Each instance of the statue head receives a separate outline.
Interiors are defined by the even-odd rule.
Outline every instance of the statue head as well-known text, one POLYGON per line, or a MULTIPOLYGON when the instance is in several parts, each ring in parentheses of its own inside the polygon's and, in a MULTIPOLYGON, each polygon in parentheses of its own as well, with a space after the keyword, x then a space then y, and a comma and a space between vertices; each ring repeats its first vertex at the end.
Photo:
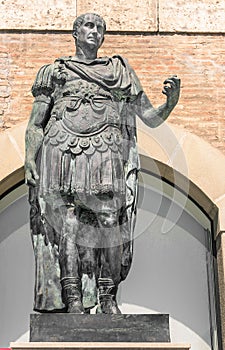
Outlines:
POLYGON ((76 18, 73 24, 73 34, 72 34, 75 39, 75 41, 76 45, 80 38, 87 41, 88 37, 86 34, 86 37, 80 37, 85 33, 82 33, 82 27, 84 27, 86 31, 93 32, 97 36, 99 41, 98 44, 98 48, 100 47, 104 40, 104 35, 106 31, 106 25, 105 21, 100 15, 93 13, 88 13, 80 15, 76 18))

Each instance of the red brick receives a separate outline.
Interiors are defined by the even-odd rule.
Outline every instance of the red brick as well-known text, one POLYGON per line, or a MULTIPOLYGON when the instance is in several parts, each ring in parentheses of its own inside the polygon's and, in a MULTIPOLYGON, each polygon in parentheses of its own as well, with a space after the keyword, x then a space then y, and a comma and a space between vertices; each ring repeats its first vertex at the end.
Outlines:
MULTIPOLYGON (((182 80, 181 96, 179 103, 169 118, 170 122, 198 135, 225 153, 225 114, 224 110, 225 102, 224 85, 225 61, 225 41, 223 35, 192 35, 177 35, 106 35, 105 42, 100 51, 100 56, 120 54, 126 57, 137 73, 145 90, 154 106, 164 103, 165 97, 161 93, 163 82, 167 77, 177 73, 182 80)), ((29 118, 33 100, 30 91, 33 81, 38 70, 43 64, 54 62, 55 58, 65 55, 74 55, 74 41, 70 34, 37 34, 33 33, 21 34, 12 34, 2 33, 0 39, 0 57, 3 61, 3 69, 7 74, 7 79, 1 81, 0 89, 4 89, 4 96, 0 96, 0 100, 4 106, 3 124, 9 127, 29 118), (11 90, 10 96, 5 98, 8 94, 9 85, 11 90)))

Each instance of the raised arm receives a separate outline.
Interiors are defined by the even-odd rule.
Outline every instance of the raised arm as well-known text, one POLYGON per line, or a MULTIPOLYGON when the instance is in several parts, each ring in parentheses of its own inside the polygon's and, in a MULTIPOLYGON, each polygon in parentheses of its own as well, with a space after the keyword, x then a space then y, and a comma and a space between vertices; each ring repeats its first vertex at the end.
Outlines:
POLYGON ((135 109, 137 114, 145 124, 152 128, 156 127, 163 123, 168 117, 171 112, 176 105, 179 99, 180 91, 180 80, 176 75, 172 77, 167 79, 164 82, 165 86, 161 92, 167 96, 167 101, 162 105, 157 108, 154 108, 145 93, 143 92, 139 95, 137 100, 135 102, 135 109))

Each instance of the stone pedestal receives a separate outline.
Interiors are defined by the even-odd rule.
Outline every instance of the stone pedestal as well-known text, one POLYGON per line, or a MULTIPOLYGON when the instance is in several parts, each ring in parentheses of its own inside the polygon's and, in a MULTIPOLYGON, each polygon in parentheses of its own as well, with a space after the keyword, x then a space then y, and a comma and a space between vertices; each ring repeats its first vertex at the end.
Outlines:
POLYGON ((118 315, 109 315, 103 314, 91 315, 65 314, 49 313, 47 314, 32 314, 30 322, 30 341, 33 342, 132 342, 155 342, 170 342, 169 323, 169 315, 162 314, 118 315))
POLYGON ((102 350, 124 350, 122 349, 132 350, 136 349, 141 350, 149 349, 154 350, 190 350, 190 344, 183 344, 161 343, 86 343, 68 343, 70 342, 46 343, 34 342, 32 343, 11 343, 10 346, 12 350, 63 350, 67 349, 72 350, 91 350, 95 349, 102 350))
POLYGON ((31 314, 30 336, 31 342, 27 343, 10 343, 11 350, 92 350, 96 349, 101 350, 121 350, 125 349, 130 350, 138 349, 165 350, 190 350, 190 344, 174 344, 170 343, 169 326, 169 315, 103 315, 105 314, 91 315, 61 314, 51 314, 31 314))

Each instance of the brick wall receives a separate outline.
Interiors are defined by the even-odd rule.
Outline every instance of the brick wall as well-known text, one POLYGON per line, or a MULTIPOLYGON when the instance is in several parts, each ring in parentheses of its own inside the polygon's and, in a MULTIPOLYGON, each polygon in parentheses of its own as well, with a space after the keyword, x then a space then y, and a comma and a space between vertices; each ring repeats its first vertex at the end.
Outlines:
MULTIPOLYGON (((171 75, 176 74, 182 79, 182 89, 180 101, 176 108, 170 117, 169 121, 186 129, 200 136, 214 146, 225 152, 225 114, 224 110, 225 102, 224 86, 225 60, 225 41, 223 35, 186 35, 182 34, 170 35, 162 35, 150 33, 143 35, 120 35, 110 34, 106 35, 105 42, 100 51, 100 55, 107 55, 120 54, 128 58, 130 63, 136 71, 144 88, 153 104, 156 106, 164 102, 164 97, 161 93, 163 80, 171 75)), ((37 71, 41 65, 53 62, 55 58, 65 54, 72 55, 74 51, 73 39, 70 34, 50 33, 43 34, 39 33, 1 33, 0 38, 0 114, 1 126, 3 130, 29 118, 32 105, 32 97, 30 89, 37 71)))

